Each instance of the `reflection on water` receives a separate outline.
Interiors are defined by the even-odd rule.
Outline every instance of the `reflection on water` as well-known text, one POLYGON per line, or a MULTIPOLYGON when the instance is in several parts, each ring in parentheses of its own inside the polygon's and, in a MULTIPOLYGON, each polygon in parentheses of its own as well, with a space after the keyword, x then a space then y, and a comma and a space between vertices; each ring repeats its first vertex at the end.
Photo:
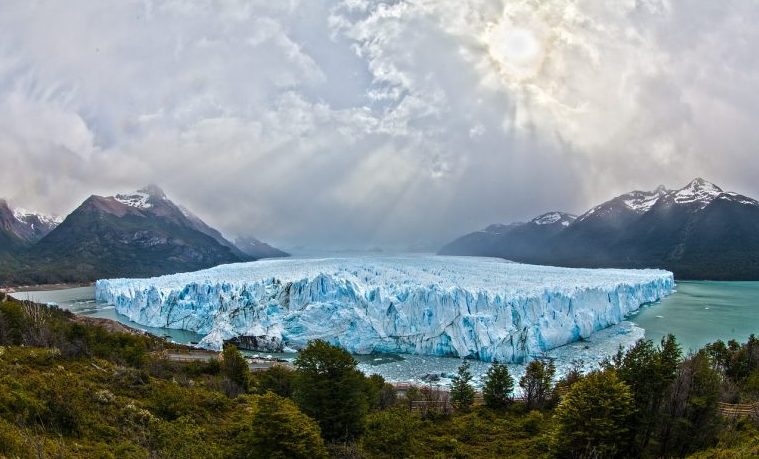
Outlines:
MULTIPOLYGON (((759 333, 759 282, 679 282, 677 293, 656 304, 644 308, 625 322, 596 333, 587 341, 575 343, 550 351, 545 355, 555 361, 559 376, 578 363, 587 370, 596 367, 603 358, 613 355, 620 346, 628 346, 644 336, 656 340, 668 333, 674 333, 685 349, 695 349, 715 339, 734 339, 744 340, 752 333, 759 333)), ((361 370, 368 374, 376 373, 391 381, 401 382, 432 383, 438 385, 447 385, 461 363, 461 359, 429 356, 383 354, 356 356, 361 370)), ((190 331, 146 327, 130 321, 124 316, 117 313, 112 306, 97 304, 94 299, 94 286, 61 290, 20 293, 13 294, 17 299, 54 304, 78 314, 115 320, 129 326, 184 344, 195 344, 203 337, 190 331)), ((479 385, 490 364, 470 360, 475 384, 479 385)), ((524 365, 510 365, 510 371, 517 378, 523 374, 524 365)), ((273 354, 274 357, 292 360, 296 354, 273 354)))

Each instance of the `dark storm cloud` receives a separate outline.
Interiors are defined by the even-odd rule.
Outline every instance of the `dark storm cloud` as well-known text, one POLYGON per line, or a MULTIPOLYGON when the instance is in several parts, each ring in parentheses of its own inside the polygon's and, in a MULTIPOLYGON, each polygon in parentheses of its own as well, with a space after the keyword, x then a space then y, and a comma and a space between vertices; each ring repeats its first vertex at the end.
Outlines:
POLYGON ((669 1, 372 1, 193 1, 97 2, 50 2, 6 1, 0 7, 0 195, 19 205, 65 214, 91 193, 108 194, 154 182, 227 234, 251 234, 286 244, 363 247, 441 241, 492 222, 524 219, 547 210, 580 211, 602 199, 633 188, 683 184, 695 176, 705 176, 730 189, 759 196, 759 163, 756 159, 759 68, 753 45, 759 41, 759 8, 753 2, 669 1))

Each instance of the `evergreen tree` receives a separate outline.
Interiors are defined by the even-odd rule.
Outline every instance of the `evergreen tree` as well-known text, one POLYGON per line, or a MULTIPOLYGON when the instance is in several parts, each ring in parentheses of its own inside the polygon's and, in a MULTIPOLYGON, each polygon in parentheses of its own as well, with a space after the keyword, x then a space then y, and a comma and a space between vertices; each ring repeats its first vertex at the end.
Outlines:
POLYGON ((450 393, 451 401, 454 408, 459 411, 468 411, 474 403, 475 391, 471 384, 472 376, 471 372, 469 371, 470 365, 468 362, 464 362, 458 369, 458 373, 452 380, 452 385, 450 393))
POLYGON ((243 391, 247 391, 249 387, 250 373, 248 364, 236 346, 229 344, 225 344, 223 351, 222 371, 227 378, 242 389, 243 391))
POLYGON ((555 372, 555 368, 552 362, 546 364, 539 360, 533 360, 528 365, 524 374, 518 383, 524 392, 528 409, 543 409, 551 393, 552 382, 555 372))
POLYGON ((317 423, 301 412, 292 401, 270 392, 265 395, 256 397, 255 409, 249 428, 240 435, 238 449, 234 457, 247 458, 278 459, 301 458, 305 459, 316 458, 327 458, 327 453, 317 423))
POLYGON ((514 380, 510 374, 507 366, 499 363, 496 359, 492 364, 487 373, 484 381, 483 396, 485 404, 492 408, 503 408, 508 406, 512 401, 512 395, 514 387, 514 380))
POLYGON ((353 439, 363 431, 363 425, 369 404, 367 399, 365 378, 356 368, 357 362, 347 351, 321 340, 316 340, 309 343, 307 347, 301 351, 295 361, 297 370, 294 385, 293 397, 303 412, 317 420, 321 428, 323 437, 328 441, 353 439))
POLYGON ((634 412, 633 400, 629 387, 619 379, 614 371, 592 372, 573 385, 569 392, 557 409, 555 414, 556 426, 552 440, 551 449, 554 456, 560 458, 591 457, 606 458, 627 457, 630 453, 627 447, 630 441, 629 426, 630 417, 634 412))

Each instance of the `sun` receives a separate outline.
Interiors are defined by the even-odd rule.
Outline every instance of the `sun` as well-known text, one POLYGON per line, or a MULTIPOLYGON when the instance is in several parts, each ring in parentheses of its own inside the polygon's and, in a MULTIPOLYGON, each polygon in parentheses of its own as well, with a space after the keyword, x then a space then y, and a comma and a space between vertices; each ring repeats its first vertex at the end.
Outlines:
POLYGON ((505 18, 489 27, 484 36, 484 40, 491 58, 502 74, 509 79, 521 82, 537 76, 545 58, 546 47, 540 30, 517 26, 505 18))

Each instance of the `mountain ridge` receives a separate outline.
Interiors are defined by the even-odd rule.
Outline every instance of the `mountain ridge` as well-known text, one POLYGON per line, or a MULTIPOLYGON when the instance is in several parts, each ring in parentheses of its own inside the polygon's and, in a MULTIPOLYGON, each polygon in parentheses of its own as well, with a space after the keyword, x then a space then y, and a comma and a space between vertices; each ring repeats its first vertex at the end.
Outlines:
POLYGON ((49 232, 36 241, 18 242, 10 231, 0 232, 0 284, 78 282, 110 277, 143 277, 198 270, 221 264, 255 260, 260 258, 248 255, 185 207, 177 205, 157 186, 150 185, 135 192, 110 196, 91 195, 49 232))
POLYGON ((522 262, 574 267, 661 268, 673 271, 679 279, 748 280, 759 279, 759 201, 734 192, 726 192, 719 187, 698 177, 682 188, 674 190, 661 186, 651 191, 634 191, 617 196, 590 209, 559 230, 539 234, 527 224, 492 225, 483 230, 460 237, 440 249, 439 253, 445 255, 495 256, 522 262))

